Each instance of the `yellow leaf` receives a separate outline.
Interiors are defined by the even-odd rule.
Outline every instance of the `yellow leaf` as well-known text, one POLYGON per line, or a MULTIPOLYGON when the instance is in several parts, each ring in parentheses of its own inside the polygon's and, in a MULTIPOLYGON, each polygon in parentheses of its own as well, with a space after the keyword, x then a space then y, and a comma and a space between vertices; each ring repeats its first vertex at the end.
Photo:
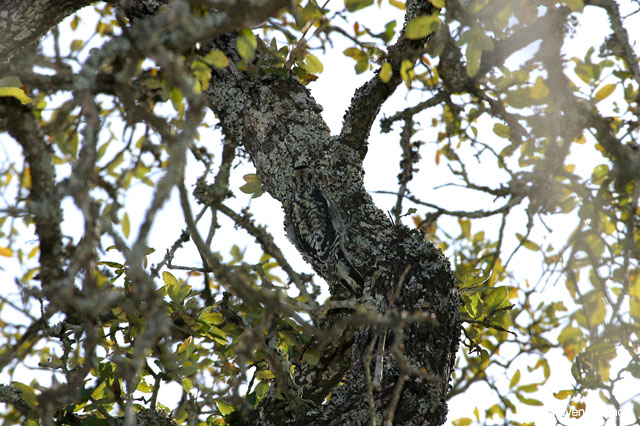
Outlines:
POLYGON ((125 237, 127 238, 129 237, 130 229, 130 221, 127 213, 125 213, 121 222, 122 229, 125 237))
POLYGON ((468 240, 470 237, 470 232, 471 224, 470 220, 466 219, 463 219, 459 218, 458 221, 462 231, 463 236, 465 236, 468 240))
POLYGON ((162 275, 164 283, 168 286, 179 286, 179 284, 176 278, 170 272, 166 271, 164 271, 162 275))
POLYGON ((441 22, 438 16, 436 14, 432 15, 424 15, 414 18, 408 23, 406 27, 405 36, 409 39, 420 39, 425 37, 433 32, 437 31, 440 28, 441 22))
POLYGON ((102 399, 105 395, 105 390, 107 385, 107 381, 102 381, 98 387, 90 394, 92 398, 97 400, 102 399))
POLYGON ((205 56, 204 60, 212 65, 217 68, 223 68, 228 67, 229 61, 226 55, 221 51, 217 49, 214 49, 205 56))
POLYGON ((243 176, 243 178, 247 183, 260 182, 260 179, 257 174, 247 174, 243 176))
POLYGON ((545 84, 543 79, 540 77, 538 77, 535 84, 530 90, 530 94, 531 98, 538 100, 544 99, 548 97, 549 93, 549 87, 545 84))
POLYGON ((584 144, 586 143, 586 139, 584 135, 585 134, 581 134, 580 136, 573 140, 573 142, 580 144, 584 144))
POLYGON ((583 0, 565 0, 564 2, 572 11, 577 12, 582 12, 584 5, 583 0))
POLYGON ((263 380, 267 380, 275 378, 275 376, 272 371, 268 370, 261 370, 257 372, 256 373, 256 377, 259 379, 263 380))
POLYGON ((177 352, 180 353, 187 349, 192 340, 191 336, 189 336, 182 342, 178 348, 177 352))
POLYGON ((389 0, 390 4, 395 7, 401 10, 405 10, 406 9, 406 5, 404 2, 397 0, 389 0))
POLYGON ((535 243, 527 239, 522 235, 518 233, 515 234, 517 238, 524 247, 530 250, 534 251, 538 251, 540 250, 539 246, 535 243))
POLYGON ((505 138, 509 138, 510 134, 510 132, 509 127, 505 125, 500 123, 496 123, 493 128, 494 133, 499 136, 505 138))
POLYGON ((477 74, 481 61, 482 51, 479 46, 475 43, 470 42, 466 50, 466 55, 467 65, 466 67, 467 75, 472 78, 477 74))
POLYGON ((346 7, 349 12, 353 12, 367 7, 373 4, 375 2, 372 0, 344 0, 344 1, 346 7))
POLYGON ((13 387, 17 388, 21 392, 20 396, 25 403, 32 409, 36 409, 38 405, 37 397, 33 388, 22 383, 15 381, 11 383, 13 387))
POLYGON ((555 392, 554 391, 553 395, 556 399, 563 400, 567 398, 569 396, 574 394, 574 391, 572 390, 561 390, 563 391, 555 392))
POLYGON ((13 97, 17 99, 24 105, 31 103, 32 99, 27 96, 23 89, 15 87, 0 87, 0 97, 13 97))
POLYGON ((518 384, 520 380, 521 376, 520 370, 518 368, 514 374, 511 379, 510 382, 509 387, 512 388, 518 384))
POLYGON ((606 98, 613 93, 617 85, 613 84, 608 84, 604 86, 595 94, 594 98, 596 101, 600 101, 606 98))
POLYGON ((440 9, 444 7, 445 5, 445 0, 429 0, 435 7, 440 9))
POLYGON ((240 36, 242 37, 237 38, 237 50, 240 56, 248 62, 252 61, 255 55, 255 48, 253 47, 250 39, 240 36))
POLYGON ((73 31, 74 29, 74 32, 77 28, 80 21, 80 19, 78 15, 75 15, 70 25, 73 31))
POLYGON ((531 398, 527 398, 519 394, 516 394, 516 396, 522 403, 533 406, 543 406, 543 404, 541 401, 531 398))
POLYGON ((72 41, 70 47, 72 51, 77 51, 81 50, 84 45, 84 44, 83 40, 82 40, 77 39, 72 41))
POLYGON ((186 377, 181 380, 181 384, 184 391, 188 393, 191 389, 193 385, 191 380, 187 377, 186 377))
POLYGON ((381 81, 385 82, 383 83, 387 83, 390 81, 392 74, 392 68, 390 63, 386 62, 382 65, 382 66, 378 75, 381 81))
POLYGON ((5 247, 0 247, 0 256, 11 257, 13 256, 13 252, 12 249, 5 247))
POLYGON ((39 251, 39 246, 36 246, 29 252, 28 257, 30 259, 34 257, 39 251))
POLYGON ((220 399, 215 399, 217 407, 221 414, 224 416, 228 415, 235 411, 235 408, 231 405, 227 403, 220 399))
POLYGON ((323 65, 321 61, 314 55, 312 54, 308 54, 305 59, 305 68, 308 72, 312 74, 321 73, 323 70, 323 65))

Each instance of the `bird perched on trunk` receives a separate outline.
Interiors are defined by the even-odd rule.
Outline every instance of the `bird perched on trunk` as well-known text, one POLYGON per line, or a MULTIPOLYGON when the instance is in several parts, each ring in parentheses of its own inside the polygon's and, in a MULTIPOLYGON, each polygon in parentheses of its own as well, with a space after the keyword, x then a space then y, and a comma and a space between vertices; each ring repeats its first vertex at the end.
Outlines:
POLYGON ((346 235, 346 228, 335 205, 322 191, 315 182, 312 171, 306 166, 299 166, 294 169, 293 177, 295 188, 291 203, 288 212, 288 222, 287 231, 288 237, 297 248, 312 265, 327 277, 330 282, 340 284, 353 295, 357 297, 357 291, 363 286, 363 280, 360 274, 350 261, 342 243, 346 235))

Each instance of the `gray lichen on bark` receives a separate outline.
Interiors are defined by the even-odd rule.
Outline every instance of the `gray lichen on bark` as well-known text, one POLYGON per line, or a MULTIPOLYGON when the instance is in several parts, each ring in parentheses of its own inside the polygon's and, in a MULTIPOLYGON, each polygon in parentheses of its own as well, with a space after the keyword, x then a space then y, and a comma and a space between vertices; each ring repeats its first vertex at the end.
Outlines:
MULTIPOLYGON (((347 250, 365 278, 367 284, 360 302, 382 313, 396 311, 430 313, 433 319, 431 323, 416 323, 391 331, 391 339, 402 340, 395 346, 403 348, 402 363, 388 354, 381 390, 375 393, 376 412, 381 415, 390 403, 390 398, 400 377, 403 381, 402 393, 396 412, 396 424, 418 425, 443 423, 446 416, 445 397, 458 343, 460 324, 458 315, 459 301, 447 259, 417 231, 395 224, 375 205, 363 186, 362 151, 344 142, 344 138, 331 136, 320 114, 321 108, 292 73, 285 77, 267 72, 248 73, 238 70, 232 63, 228 68, 215 70, 208 94, 210 104, 220 120, 225 136, 242 145, 252 160, 267 192, 280 201, 286 212, 292 190, 292 174, 294 166, 304 163, 312 168, 321 186, 337 204, 348 226, 347 250), (398 284, 402 287, 392 306, 389 301, 398 284), (407 366, 427 374, 423 376, 407 373, 407 366), (400 277, 408 265, 410 271, 400 284, 400 277)), ((362 356, 377 328, 369 326, 355 333, 352 346, 340 349, 349 361, 337 367, 329 362, 319 364, 322 374, 305 369, 305 374, 323 378, 324 395, 315 388, 318 384, 298 375, 304 400, 314 399, 319 405, 328 392, 333 392, 330 401, 302 413, 285 413, 291 405, 281 401, 266 401, 242 424, 250 424, 257 419, 268 424, 369 424, 370 407, 365 396, 367 389, 362 356), (344 378, 344 386, 335 386, 344 378)), ((220 49, 233 58, 235 45, 233 36, 224 35, 210 47, 220 49)), ((352 107, 346 125, 352 125, 360 112, 352 107)), ((366 142, 368 127, 364 133, 357 136, 366 142)), ((366 119, 371 121, 370 112, 365 111, 366 119)), ((387 93, 377 101, 385 102, 387 93)))

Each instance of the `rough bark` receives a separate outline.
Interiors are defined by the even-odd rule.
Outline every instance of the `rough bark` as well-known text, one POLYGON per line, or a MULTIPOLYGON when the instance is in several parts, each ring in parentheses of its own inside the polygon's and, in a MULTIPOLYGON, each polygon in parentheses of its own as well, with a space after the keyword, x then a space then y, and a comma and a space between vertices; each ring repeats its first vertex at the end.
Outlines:
POLYGON ((26 45, 36 41, 45 34, 55 25, 67 16, 93 2, 86 0, 0 0, 0 65, 7 62, 26 45))
POLYGON ((62 211, 60 205, 60 198, 55 189, 55 172, 53 162, 53 150, 46 142, 38 122, 29 109, 19 104, 17 100, 10 98, 0 98, 0 118, 1 128, 6 128, 11 136, 20 143, 31 174, 30 211, 33 215, 40 244, 40 278, 44 288, 48 291, 59 291, 58 284, 63 275, 61 261, 62 249, 62 236, 60 225, 62 218, 62 211))
MULTIPOLYGON (((460 334, 459 301, 448 262, 439 250, 425 240, 424 235, 391 222, 385 213, 376 207, 363 186, 362 160, 366 154, 366 142, 372 125, 382 104, 399 84, 398 60, 394 60, 394 79, 387 85, 376 77, 357 92, 349 109, 340 136, 331 136, 328 127, 321 117, 321 108, 292 73, 284 75, 257 67, 250 72, 238 70, 232 62, 228 68, 214 70, 206 99, 219 118, 226 137, 247 151, 266 190, 288 210, 292 191, 292 172, 295 165, 306 164, 313 169, 317 181, 338 206, 348 225, 346 248, 367 282, 359 302, 378 313, 377 325, 362 326, 366 320, 342 311, 331 312, 325 326, 328 331, 340 324, 344 332, 323 343, 323 356, 316 366, 299 366, 294 370, 299 400, 278 399, 274 393, 268 394, 255 411, 243 413, 237 422, 246 425, 369 425, 372 417, 394 419, 393 425, 438 425, 444 422, 447 411, 445 399, 460 334), (383 375, 379 387, 372 389, 370 365, 364 361, 375 345, 385 348, 383 375), (330 402, 323 403, 330 393, 330 402)), ((139 51, 184 45, 240 26, 254 21, 255 15, 240 15, 230 10, 217 16, 194 22, 188 34, 162 33, 162 37, 149 37, 169 19, 180 22, 181 13, 156 16, 147 26, 133 24, 129 34, 139 51)), ((83 2, 45 2, 36 5, 56 7, 45 19, 21 7, 24 28, 15 30, 5 23, 4 31, 14 40, 0 39, 0 59, 34 40, 66 15, 87 3, 83 2)), ((94 70, 106 58, 133 50, 127 39, 119 38, 92 55, 80 78, 73 85, 93 87, 96 79, 94 70)), ((209 46, 223 50, 230 58, 237 60, 234 35, 219 35, 209 46)), ((400 58, 416 56, 406 52, 423 48, 425 40, 409 41, 401 38, 393 52, 400 58)), ((432 11, 429 2, 409 1, 407 19, 432 11)), ((278 10, 285 2, 267 2, 269 10, 278 10)), ((3 13, 17 1, 0 1, 3 13)), ((257 10, 238 6, 237 10, 257 10)))
MULTIPOLYGON (((210 104, 220 120, 226 136, 242 146, 248 152, 267 191, 282 203, 286 212, 291 199, 293 167, 303 163, 312 167, 320 184, 338 205, 343 217, 349 218, 347 249, 367 282, 361 302, 381 313, 406 312, 429 312, 436 323, 418 323, 389 330, 387 348, 402 348, 393 356, 387 354, 381 388, 373 393, 376 415, 381 418, 389 408, 395 411, 395 424, 411 425, 442 424, 446 416, 445 395, 459 339, 458 298, 447 259, 419 233, 394 224, 375 206, 363 187, 361 162, 363 150, 341 142, 341 138, 332 137, 320 115, 321 109, 304 86, 291 74, 284 77, 271 73, 247 74, 230 65, 227 69, 216 70, 208 93, 210 104), (397 407, 392 396, 399 391, 397 407), (398 298, 392 297, 399 287, 398 298), (422 376, 413 373, 418 371, 426 373, 422 376), (400 278, 408 267, 408 275, 400 278)), ((331 347, 335 352, 325 358, 313 369, 308 368, 294 378, 300 386, 302 407, 286 400, 277 400, 270 394, 254 412, 242 419, 241 424, 348 424, 352 425, 369 424, 371 412, 367 396, 368 386, 363 358, 375 335, 384 335, 383 328, 370 326, 356 332, 351 347, 338 337, 331 347), (334 393, 328 403, 320 405, 330 391, 334 393), (342 363, 336 363, 336 355, 342 355, 342 363), (344 386, 335 387, 344 378, 344 386)), ((346 121, 350 127, 344 134, 353 134, 353 116, 361 110, 369 124, 361 124, 356 138, 365 141, 378 108, 390 93, 385 93, 372 103, 371 111, 356 98, 346 121)), ((224 51, 231 58, 236 57, 234 36, 221 36, 210 46, 224 51)))

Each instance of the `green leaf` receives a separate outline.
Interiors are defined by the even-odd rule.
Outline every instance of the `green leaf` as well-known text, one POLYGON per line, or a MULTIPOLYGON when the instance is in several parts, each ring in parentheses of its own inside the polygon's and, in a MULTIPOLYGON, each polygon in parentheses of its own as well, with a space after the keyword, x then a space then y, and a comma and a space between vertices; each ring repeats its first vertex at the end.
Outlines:
POLYGON ((230 414, 235 411, 235 408, 231 405, 225 402, 221 399, 215 399, 216 404, 218 409, 223 416, 229 415, 230 414))
POLYGON ((534 383, 533 384, 523 385, 518 387, 518 391, 521 391, 527 393, 532 393, 537 391, 539 386, 538 384, 534 383))
POLYGON ((496 123, 493 128, 494 133, 499 136, 505 138, 509 138, 510 134, 510 132, 509 127, 505 125, 500 123, 496 123))
POLYGON ((515 234, 517 238, 524 247, 530 250, 535 251, 539 251, 540 247, 535 243, 527 239, 522 235, 518 233, 515 234))
POLYGON ((381 81, 385 82, 383 83, 387 83, 390 81, 392 74, 392 67, 390 63, 386 62, 382 65, 382 66, 378 75, 381 81))
POLYGON ((316 349, 307 349, 304 354, 302 359, 305 362, 312 366, 313 366, 317 365, 320 359, 321 355, 320 351, 316 349))
POLYGON ((84 44, 84 41, 79 39, 77 39, 72 41, 70 47, 72 51, 77 51, 81 50, 84 44))
POLYGON ((441 22, 436 13, 432 15, 423 15, 412 19, 406 26, 405 36, 409 39, 420 39, 424 38, 430 34, 439 30, 441 22))
POLYGON ((312 54, 307 54, 306 58, 305 59, 305 68, 308 72, 313 74, 320 73, 323 71, 323 65, 321 61, 314 55, 312 54))
POLYGON ((267 393, 270 387, 269 382, 265 381, 260 381, 262 382, 259 382, 255 389, 256 397, 257 395, 258 399, 262 399, 267 393))
POLYGON ((482 301, 477 294, 470 297, 466 297, 463 299, 465 304, 465 308, 474 320, 483 316, 484 310, 484 306, 482 301))
POLYGON ((555 392, 554 391, 553 395, 556 399, 563 400, 567 398, 568 396, 572 396, 574 393, 574 391, 572 390, 561 390, 563 391, 555 392))
POLYGON ((581 328, 570 326, 566 326, 560 333, 558 337, 558 342, 564 345, 566 343, 571 343, 581 341, 583 337, 581 328))
POLYGON ((23 89, 15 87, 0 87, 0 97, 13 97, 20 101, 24 105, 31 103, 32 99, 27 96, 23 89))
POLYGON ((488 311, 498 308, 502 305, 507 298, 509 293, 507 287, 501 286, 502 287, 497 287, 493 289, 489 293, 485 299, 486 306, 488 311))
POLYGON ((181 110, 182 103, 184 98, 182 92, 178 87, 174 86, 169 90, 169 97, 175 110, 178 112, 181 110))
MULTIPOLYGON (((313 2, 309 1, 306 6, 302 10, 302 16, 305 21, 313 20, 322 19, 323 15, 323 11, 313 2)), ((326 8, 325 11, 326 13, 326 8)))
POLYGON ((181 380, 181 384, 184 391, 188 393, 192 389, 193 385, 191 380, 187 377, 185 377, 181 380))
POLYGON ((140 380, 136 388, 136 391, 139 391, 143 393, 149 393, 153 392, 154 387, 146 383, 147 382, 143 379, 141 380, 140 380))
POLYGON ((544 404, 540 401, 535 399, 529 398, 527 398, 518 393, 516 393, 516 397, 523 403, 527 405, 536 406, 541 406, 544 404))
POLYGON ((362 59, 364 60, 360 60, 356 63, 355 70, 357 74, 360 74, 368 70, 369 68, 369 64, 368 59, 362 59))
POLYGON ((257 46, 257 41, 255 37, 251 31, 245 28, 241 33, 237 40, 237 49, 239 54, 245 61, 250 62, 254 59, 255 55, 255 50, 257 46))
POLYGON ((463 219, 459 218, 458 221, 461 228, 462 234, 465 238, 469 239, 471 234, 470 233, 471 224, 470 220, 466 219, 463 219))
POLYGON ((345 5, 347 9, 349 12, 353 12, 367 7, 373 4, 375 0, 345 0, 345 5))
POLYGON ((179 282, 178 281, 175 277, 174 275, 167 271, 164 271, 162 275, 164 283, 168 286, 171 287, 175 286, 179 286, 179 282))
POLYGON ((99 400, 105 397, 105 390, 107 386, 107 382, 106 381, 102 381, 98 387, 92 391, 91 396, 94 399, 99 400))
POLYGON ((593 169, 591 179, 594 184, 598 184, 602 182, 607 175, 609 174, 610 170, 608 165, 606 164, 602 164, 597 166, 593 169))
POLYGON ((604 86, 594 95, 594 99, 599 102, 600 101, 606 98, 612 94, 615 90, 617 85, 613 84, 608 84, 604 86))
POLYGON ((207 63, 212 65, 217 68, 224 68, 228 66, 229 62, 228 57, 221 51, 217 49, 213 49, 202 59, 207 63))
POLYGON ((215 340, 223 345, 228 343, 227 339, 226 338, 226 333, 221 329, 213 325, 209 325, 209 334, 212 335, 215 340))
POLYGON ((510 382, 509 387, 512 388, 518 384, 520 380, 521 376, 520 370, 518 368, 514 374, 511 379, 510 382))
POLYGON ((264 192, 260 178, 255 174, 248 174, 243 176, 243 178, 247 183, 239 188, 243 193, 252 194, 252 198, 256 198, 262 195, 264 192))
POLYGON ((33 388, 22 383, 15 381, 10 384, 17 389, 20 390, 21 394, 20 396, 31 409, 37 409, 38 403, 37 397, 33 388))
POLYGON ((222 314, 223 313, 211 311, 211 308, 207 308, 199 314, 199 319, 209 325, 218 325, 223 323, 226 320, 222 314))
POLYGON ((261 380, 270 380, 274 378, 275 378, 275 376, 272 371, 268 370, 261 370, 256 372, 256 377, 261 380))
POLYGON ((467 64, 466 68, 467 74, 472 79, 477 73, 479 69, 482 54, 482 50, 480 48, 476 43, 470 42, 467 47, 466 52, 466 56, 467 64))

